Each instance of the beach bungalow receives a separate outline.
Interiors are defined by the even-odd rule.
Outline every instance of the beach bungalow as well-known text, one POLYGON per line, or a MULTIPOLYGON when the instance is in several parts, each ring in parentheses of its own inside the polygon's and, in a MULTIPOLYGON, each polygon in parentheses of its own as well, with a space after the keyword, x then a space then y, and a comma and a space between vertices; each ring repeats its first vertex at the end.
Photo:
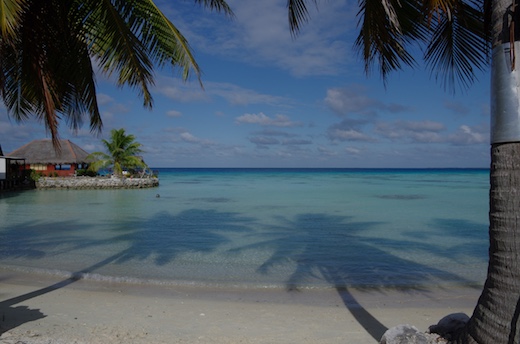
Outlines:
POLYGON ((84 169, 88 167, 88 161, 87 156, 90 154, 69 140, 60 140, 61 150, 57 151, 54 146, 51 139, 43 139, 41 140, 35 140, 11 152, 7 157, 13 157, 17 156, 25 158, 25 169, 31 169, 46 176, 58 176, 62 177, 75 175, 76 170, 80 169, 84 169))
POLYGON ((24 170, 25 162, 25 158, 11 157, 5 156, 0 145, 0 191, 10 190, 16 188, 24 182, 26 176, 24 170))

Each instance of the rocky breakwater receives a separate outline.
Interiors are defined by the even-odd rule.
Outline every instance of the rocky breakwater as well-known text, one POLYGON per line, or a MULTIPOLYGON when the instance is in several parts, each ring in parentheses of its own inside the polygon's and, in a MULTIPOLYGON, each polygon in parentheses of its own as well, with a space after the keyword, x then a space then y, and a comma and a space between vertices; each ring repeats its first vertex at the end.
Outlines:
POLYGON ((159 178, 127 178, 105 177, 41 177, 36 183, 36 188, 39 189, 123 189, 146 188, 155 187, 159 186, 159 178))

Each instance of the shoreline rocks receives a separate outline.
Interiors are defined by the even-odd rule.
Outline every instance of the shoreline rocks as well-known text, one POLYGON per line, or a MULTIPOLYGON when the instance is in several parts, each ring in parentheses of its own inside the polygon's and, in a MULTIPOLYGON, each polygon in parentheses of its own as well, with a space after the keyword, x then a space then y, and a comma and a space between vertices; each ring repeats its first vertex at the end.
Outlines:
POLYGON ((41 177, 36 183, 36 189, 132 189, 158 187, 159 185, 159 178, 133 178, 101 177, 41 177))
POLYGON ((464 313, 453 313, 444 317, 435 325, 430 326, 428 332, 424 333, 419 331, 415 326, 404 324, 393 327, 387 330, 383 335, 380 341, 380 344, 431 344, 446 343, 455 338, 463 330, 470 318, 469 316, 464 313))

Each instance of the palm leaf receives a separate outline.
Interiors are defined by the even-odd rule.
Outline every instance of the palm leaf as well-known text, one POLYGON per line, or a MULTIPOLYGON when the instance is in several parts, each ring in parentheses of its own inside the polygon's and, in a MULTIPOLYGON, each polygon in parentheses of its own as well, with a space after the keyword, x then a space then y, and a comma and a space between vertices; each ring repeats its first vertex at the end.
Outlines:
POLYGON ((475 70, 483 70, 488 62, 488 41, 484 23, 483 11, 475 2, 469 3, 458 0, 448 12, 440 13, 438 20, 432 22, 431 42, 429 43, 424 57, 430 70, 435 77, 444 87, 454 92, 457 84, 463 89, 467 89, 476 79, 475 70))
POLYGON ((152 59, 161 67, 168 63, 175 68, 180 68, 183 79, 187 80, 193 70, 199 80, 201 74, 199 66, 196 62, 190 47, 186 39, 175 26, 157 7, 151 0, 140 0, 141 6, 136 6, 130 21, 130 26, 140 28, 140 37, 148 52, 152 59))
MULTIPOLYGON (((287 0, 288 15, 290 30, 293 35, 297 35, 298 34, 302 24, 306 23, 310 18, 310 16, 306 4, 307 0, 287 0)), ((313 2, 317 7, 317 0, 308 0, 313 2)))
POLYGON ((195 2, 201 4, 205 7, 216 10, 217 11, 222 12, 230 17, 234 17, 234 14, 232 10, 227 3, 223 0, 195 0, 195 2))
POLYGON ((401 69, 406 65, 413 66, 417 65, 407 46, 414 41, 424 39, 424 30, 420 24, 421 13, 417 3, 412 0, 397 1, 393 0, 386 1, 376 0, 361 0, 360 9, 358 13, 360 32, 353 46, 360 52, 365 63, 365 73, 370 74, 373 65, 376 61, 384 81, 386 81, 389 72, 401 69))
POLYGON ((19 23, 20 18, 23 12, 25 4, 25 1, 21 0, 0 0, 0 32, 2 36, 2 40, 10 40, 16 33, 16 29, 19 23))
POLYGON ((153 102, 149 87, 153 82, 153 63, 147 55, 146 48, 132 31, 125 19, 131 11, 131 2, 103 0, 85 0, 81 2, 82 6, 77 5, 84 17, 83 32, 91 54, 95 58, 107 76, 117 72, 117 85, 121 86, 128 85, 133 88, 138 88, 140 95, 143 99, 144 107, 151 107, 153 102))

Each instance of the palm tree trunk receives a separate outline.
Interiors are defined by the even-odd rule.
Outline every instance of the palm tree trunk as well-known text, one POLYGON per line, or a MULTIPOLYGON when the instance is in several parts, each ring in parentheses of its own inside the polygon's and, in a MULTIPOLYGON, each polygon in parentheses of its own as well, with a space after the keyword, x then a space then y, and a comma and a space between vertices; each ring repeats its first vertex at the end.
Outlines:
POLYGON ((490 194, 490 242, 488 274, 484 289, 468 325, 466 336, 459 341, 463 343, 505 343, 520 343, 520 325, 519 321, 520 309, 520 168, 520 143, 506 143, 504 144, 494 144, 491 149, 492 164, 490 174, 491 189, 490 194))
POLYGON ((518 0, 492 0, 493 52, 491 87, 491 147, 489 232, 490 240, 488 273, 484 288, 477 305, 463 335, 458 339, 458 343, 501 344, 520 343, 520 168, 520 59, 516 60, 516 55, 520 56, 520 44, 515 40, 520 40, 520 25, 518 0), (518 21, 517 26, 511 24, 514 20, 518 21))

